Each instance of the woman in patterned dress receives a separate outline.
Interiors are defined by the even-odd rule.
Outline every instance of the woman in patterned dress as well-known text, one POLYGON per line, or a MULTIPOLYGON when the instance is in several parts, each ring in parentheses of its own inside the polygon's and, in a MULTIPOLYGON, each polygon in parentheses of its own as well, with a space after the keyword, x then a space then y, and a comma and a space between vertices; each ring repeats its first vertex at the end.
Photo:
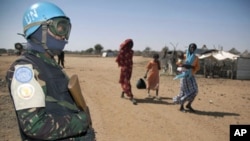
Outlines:
POLYGON ((127 39, 121 43, 120 48, 118 55, 116 59, 116 61, 121 69, 120 77, 119 82, 121 85, 123 91, 122 92, 121 96, 123 99, 124 95, 125 94, 126 94, 132 102, 133 104, 137 104, 136 100, 134 99, 133 94, 131 88, 130 79, 131 79, 133 64, 133 57, 134 51, 132 50, 133 46, 133 40, 131 39, 127 39))
POLYGON ((195 52, 197 48, 196 44, 192 43, 191 43, 186 53, 184 63, 177 64, 179 65, 177 66, 184 68, 185 71, 184 71, 173 79, 180 79, 180 91, 179 95, 175 96, 173 99, 174 102, 178 104, 180 104, 180 111, 181 111, 185 112, 184 105, 185 102, 188 102, 186 106, 186 108, 190 110, 191 112, 195 112, 191 105, 195 98, 198 93, 198 86, 194 75, 195 75, 200 68, 199 61, 198 57, 195 54, 195 52))

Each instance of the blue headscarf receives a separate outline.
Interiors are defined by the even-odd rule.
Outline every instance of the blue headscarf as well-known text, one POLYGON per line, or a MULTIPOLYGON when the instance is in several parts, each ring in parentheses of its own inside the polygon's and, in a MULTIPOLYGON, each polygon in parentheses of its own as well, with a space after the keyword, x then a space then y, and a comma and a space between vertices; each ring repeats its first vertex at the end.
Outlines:
MULTIPOLYGON (((191 45, 190 43, 188 50, 186 52, 186 59, 184 64, 188 65, 192 65, 194 61, 196 56, 195 57, 196 48, 197 48, 196 44, 192 43, 191 45), (191 47, 194 48, 193 52, 190 52, 190 49, 191 47)), ((186 77, 191 77, 192 75, 192 69, 187 69, 187 70, 178 75, 175 76, 174 80, 186 77)))
MULTIPOLYGON (((27 40, 27 50, 33 50, 43 53, 45 53, 45 49, 43 47, 41 43, 42 41, 42 27, 39 27, 39 28, 36 32, 31 35, 30 39, 27 40), (34 40, 31 39, 33 38, 34 40)), ((60 40, 56 39, 49 34, 48 33, 47 31, 47 37, 46 44, 49 50, 55 55, 60 54, 61 50, 62 52, 64 48, 67 43, 68 42, 64 40, 60 40)))

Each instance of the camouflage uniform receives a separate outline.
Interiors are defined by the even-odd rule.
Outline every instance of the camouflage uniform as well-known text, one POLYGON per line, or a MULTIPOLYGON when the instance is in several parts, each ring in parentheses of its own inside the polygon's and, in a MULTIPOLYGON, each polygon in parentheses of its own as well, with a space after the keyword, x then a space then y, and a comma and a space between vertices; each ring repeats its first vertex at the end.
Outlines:
MULTIPOLYGON (((23 140, 54 140, 77 141, 90 141, 95 140, 95 135, 94 131, 90 125, 90 122, 87 114, 83 111, 79 110, 71 96, 67 88, 67 84, 69 80, 65 73, 63 72, 61 67, 58 65, 54 59, 47 58, 43 53, 39 53, 34 51, 29 51, 23 54, 23 56, 15 61, 7 72, 7 77, 9 90, 12 98, 14 102, 15 107, 21 135, 23 140), (27 108, 17 109, 17 105, 21 103, 15 103, 13 97, 15 92, 12 92, 11 85, 13 82, 15 75, 15 65, 24 65, 26 64, 32 64, 34 80, 38 82, 43 93, 45 102, 44 106, 33 107, 27 108)), ((27 103, 32 103, 32 101, 27 98, 27 103)), ((34 95, 39 95, 36 89, 34 95)))

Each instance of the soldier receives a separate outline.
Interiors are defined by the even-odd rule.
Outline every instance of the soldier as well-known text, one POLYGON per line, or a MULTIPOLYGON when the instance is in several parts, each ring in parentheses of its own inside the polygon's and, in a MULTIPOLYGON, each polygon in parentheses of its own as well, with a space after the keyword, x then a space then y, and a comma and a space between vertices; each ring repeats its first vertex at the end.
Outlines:
POLYGON ((61 65, 64 69, 64 51, 62 51, 58 56, 58 65, 61 65))
POLYGON ((22 140, 34 140, 38 141, 43 140, 54 140, 91 141, 95 140, 95 134, 88 114, 77 107, 67 87, 69 79, 55 60, 54 56, 59 54, 64 48, 69 36, 71 28, 71 24, 70 20, 59 7, 51 3, 45 2, 39 2, 28 8, 24 14, 23 19, 24 36, 27 40, 27 51, 18 59, 13 63, 7 72, 8 87, 14 104, 22 140))

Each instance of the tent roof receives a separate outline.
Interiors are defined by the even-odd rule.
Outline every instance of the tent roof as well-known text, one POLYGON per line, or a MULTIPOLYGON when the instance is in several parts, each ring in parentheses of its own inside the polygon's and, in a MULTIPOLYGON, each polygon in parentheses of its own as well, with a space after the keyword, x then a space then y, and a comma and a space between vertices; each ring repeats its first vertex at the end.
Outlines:
POLYGON ((238 55, 236 55, 228 52, 222 51, 217 51, 215 52, 211 52, 203 54, 200 56, 199 55, 199 59, 204 59, 208 57, 212 57, 211 56, 218 60, 222 60, 229 59, 233 60, 238 59, 236 58, 240 56, 238 55))

